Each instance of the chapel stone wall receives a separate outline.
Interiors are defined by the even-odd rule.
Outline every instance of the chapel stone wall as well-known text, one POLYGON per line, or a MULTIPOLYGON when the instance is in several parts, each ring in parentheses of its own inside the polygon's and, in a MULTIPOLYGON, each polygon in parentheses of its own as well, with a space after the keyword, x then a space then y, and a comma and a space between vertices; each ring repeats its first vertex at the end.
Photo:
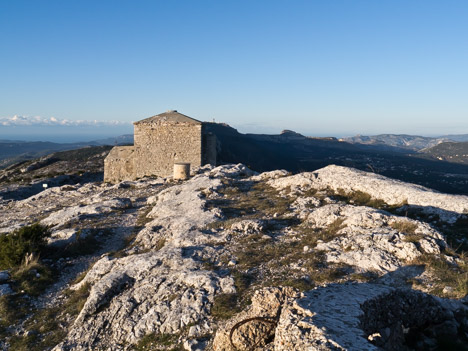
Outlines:
POLYGON ((145 176, 155 175, 164 177, 172 175, 174 163, 190 163, 192 168, 202 165, 202 124, 163 122, 153 123, 135 124, 134 139, 135 151, 134 155, 135 161, 135 176, 138 178, 145 176))
POLYGON ((125 180, 135 180, 134 153, 134 146, 117 146, 112 148, 108 155, 104 161, 104 181, 113 183, 125 180))

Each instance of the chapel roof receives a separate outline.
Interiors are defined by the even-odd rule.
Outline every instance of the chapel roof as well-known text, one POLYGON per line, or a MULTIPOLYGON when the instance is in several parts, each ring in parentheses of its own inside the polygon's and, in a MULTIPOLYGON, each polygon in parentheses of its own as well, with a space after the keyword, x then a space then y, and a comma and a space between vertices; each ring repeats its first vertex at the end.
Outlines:
POLYGON ((161 122, 176 123, 200 124, 202 124, 202 122, 180 113, 175 110, 170 110, 151 117, 135 122, 133 124, 149 124, 161 122))

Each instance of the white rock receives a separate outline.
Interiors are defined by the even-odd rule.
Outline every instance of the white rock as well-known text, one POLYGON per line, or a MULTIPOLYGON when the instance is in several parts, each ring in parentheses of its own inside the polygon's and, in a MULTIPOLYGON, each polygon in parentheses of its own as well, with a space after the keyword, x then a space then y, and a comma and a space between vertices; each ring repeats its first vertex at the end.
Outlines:
POLYGON ((255 175, 249 178, 252 180, 255 181, 264 181, 270 179, 276 179, 284 177, 288 175, 289 173, 288 171, 284 170, 273 170, 275 171, 264 172, 258 175, 255 175))
POLYGON ((264 228, 264 221, 260 220, 241 220, 243 221, 236 222, 231 225, 231 230, 238 232, 242 232, 248 234, 252 234, 262 232, 264 228))
POLYGON ((90 204, 81 206, 82 205, 68 207, 53 213, 49 216, 41 221, 41 224, 53 226, 51 225, 59 226, 74 220, 78 220, 81 216, 88 215, 99 215, 106 214, 119 209, 124 209, 131 206, 131 202, 128 198, 113 199, 102 201, 102 199, 96 197, 89 200, 90 204))
MULTIPOLYGON (((134 253, 122 258, 111 259, 106 256, 100 259, 87 274, 84 280, 72 288, 76 289, 86 284, 92 284, 91 292, 83 308, 65 340, 55 350, 65 350, 73 345, 73 350, 84 350, 112 344, 126 343, 133 344, 148 333, 178 333, 182 327, 195 323, 202 324, 207 321, 208 313, 216 293, 235 293, 234 281, 230 276, 220 277, 214 272, 203 269, 201 262, 184 253, 184 248, 192 248, 201 254, 204 243, 213 241, 216 235, 203 233, 202 229, 208 224, 216 220, 217 210, 210 211, 205 208, 206 201, 200 193, 201 189, 215 189, 223 184, 211 173, 197 175, 187 181, 162 191, 155 200, 154 207, 149 216, 154 218, 137 236, 135 243, 151 250, 161 239, 166 243, 157 251, 151 251, 141 254, 134 253), (112 319, 112 326, 103 337, 102 329, 112 319)), ((227 167, 219 169, 215 174, 225 173, 236 176, 246 168, 236 166, 232 173, 227 167)))
POLYGON ((424 234, 418 243, 424 252, 437 254, 441 252, 441 248, 445 246, 443 237, 429 225, 392 215, 385 212, 366 207, 338 204, 329 204, 313 210, 308 216, 306 221, 311 225, 320 228, 326 228, 338 219, 343 219, 343 228, 338 231, 338 236, 329 241, 317 241, 316 250, 324 250, 327 261, 337 263, 344 263, 361 269, 384 273, 395 270, 410 261, 420 256, 421 252, 414 243, 406 241, 407 234, 397 233, 389 224, 400 220, 408 221, 417 225, 417 230, 424 234))
POLYGON ((289 306, 283 309, 275 334, 274 346, 276 351, 303 350, 359 350, 376 351, 379 349, 368 342, 360 328, 360 316, 362 312, 360 305, 365 301, 374 297, 390 291, 389 287, 361 284, 347 284, 341 285, 333 284, 326 287, 307 292, 304 298, 295 301, 289 306))
POLYGON ((454 195, 444 194, 421 186, 392 179, 379 175, 341 166, 331 165, 313 172, 306 172, 283 178, 269 180, 268 184, 278 189, 284 189, 289 186, 292 190, 296 190, 300 191, 312 188, 315 189, 325 189, 329 188, 335 191, 341 189, 348 193, 359 191, 370 194, 375 199, 380 199, 391 205, 398 205, 406 202, 410 205, 423 207, 426 212, 437 214, 445 221, 454 222, 457 218, 454 214, 468 213, 468 196, 454 195))

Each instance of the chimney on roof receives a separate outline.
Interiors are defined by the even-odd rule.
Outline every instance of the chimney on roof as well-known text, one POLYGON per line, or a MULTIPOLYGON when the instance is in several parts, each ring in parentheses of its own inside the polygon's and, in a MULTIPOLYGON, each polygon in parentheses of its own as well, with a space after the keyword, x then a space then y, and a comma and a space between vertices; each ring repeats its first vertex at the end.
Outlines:
POLYGON ((168 110, 167 113, 173 113, 177 112, 177 110, 168 110))

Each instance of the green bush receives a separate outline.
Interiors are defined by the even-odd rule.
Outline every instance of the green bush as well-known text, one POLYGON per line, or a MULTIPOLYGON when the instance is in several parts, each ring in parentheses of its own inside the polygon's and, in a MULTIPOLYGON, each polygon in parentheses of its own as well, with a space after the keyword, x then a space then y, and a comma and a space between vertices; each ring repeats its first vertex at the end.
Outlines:
POLYGON ((40 254, 41 250, 45 247, 46 239, 51 234, 48 228, 37 223, 30 226, 26 226, 16 230, 12 233, 0 236, 0 269, 6 269, 13 268, 20 265, 28 254, 36 256, 40 254))

